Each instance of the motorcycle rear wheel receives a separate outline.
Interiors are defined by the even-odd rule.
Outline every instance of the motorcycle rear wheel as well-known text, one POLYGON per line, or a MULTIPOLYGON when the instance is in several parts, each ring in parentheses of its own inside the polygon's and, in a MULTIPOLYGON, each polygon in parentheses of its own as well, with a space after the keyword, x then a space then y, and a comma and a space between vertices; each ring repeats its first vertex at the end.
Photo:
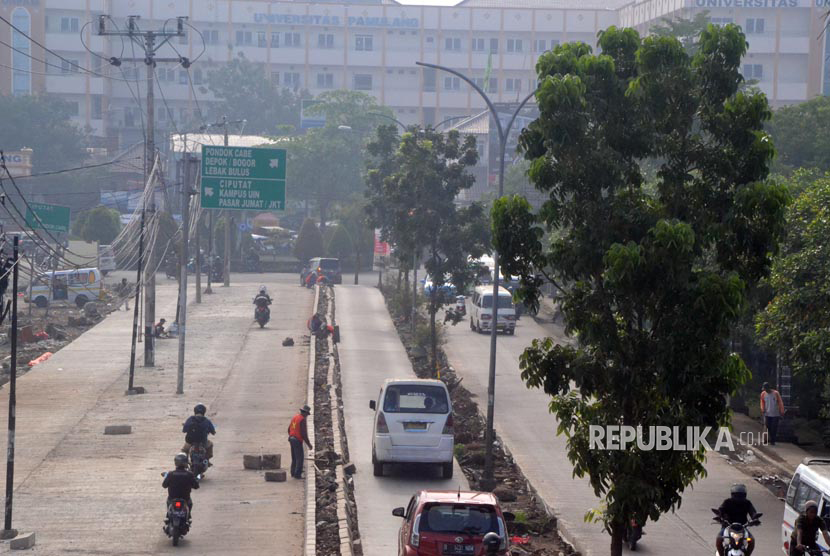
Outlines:
POLYGON ((173 546, 178 546, 180 537, 180 534, 177 528, 173 531, 172 542, 173 546))

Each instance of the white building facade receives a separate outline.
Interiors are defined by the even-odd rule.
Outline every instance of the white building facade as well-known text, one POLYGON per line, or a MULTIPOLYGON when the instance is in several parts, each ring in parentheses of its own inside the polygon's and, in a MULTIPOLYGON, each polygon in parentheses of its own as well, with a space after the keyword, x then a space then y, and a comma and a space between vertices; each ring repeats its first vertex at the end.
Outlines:
POLYGON ((452 117, 477 114, 485 107, 478 95, 456 77, 416 66, 416 60, 449 66, 485 84, 494 101, 509 103, 523 99, 535 84, 535 64, 540 54, 562 42, 582 41, 595 46, 597 33, 611 25, 633 26, 644 32, 662 17, 689 16, 706 9, 715 23, 738 22, 745 30, 750 46, 743 66, 746 77, 757 80, 774 105, 790 104, 830 92, 830 74, 827 70, 827 36, 822 34, 826 0, 649 0, 627 4, 596 0, 593 5, 583 0, 467 0, 453 7, 414 6, 385 3, 277 2, 244 0, 1 0, 0 14, 60 57, 47 52, 0 21, 0 94, 54 93, 71 102, 77 123, 88 127, 102 145, 116 150, 140 138, 144 119, 137 100, 146 98, 146 66, 140 62, 124 62, 119 69, 106 63, 109 57, 143 57, 142 50, 124 39, 96 37, 97 17, 109 14, 108 29, 125 28, 128 16, 139 15, 139 29, 174 28, 176 16, 184 16, 202 35, 190 31, 157 52, 162 57, 184 56, 196 61, 188 71, 174 63, 158 63, 155 83, 157 128, 165 130, 200 122, 199 114, 214 100, 206 86, 206 74, 240 55, 265 65, 267 77, 280 86, 317 94, 340 87, 366 92, 394 110, 396 117, 406 123, 435 124, 452 117))

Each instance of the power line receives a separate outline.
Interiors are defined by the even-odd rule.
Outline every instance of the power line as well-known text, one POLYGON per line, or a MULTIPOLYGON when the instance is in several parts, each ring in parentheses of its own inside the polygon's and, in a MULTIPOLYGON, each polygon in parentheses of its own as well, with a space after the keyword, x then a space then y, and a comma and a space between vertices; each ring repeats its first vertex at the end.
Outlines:
MULTIPOLYGON (((86 165, 59 170, 37 173, 24 176, 18 176, 17 179, 19 180, 32 178, 53 175, 55 175, 77 171, 98 168, 117 164, 124 161, 120 159, 96 164, 86 165)), ((133 159, 137 159, 141 157, 133 157, 133 159)))

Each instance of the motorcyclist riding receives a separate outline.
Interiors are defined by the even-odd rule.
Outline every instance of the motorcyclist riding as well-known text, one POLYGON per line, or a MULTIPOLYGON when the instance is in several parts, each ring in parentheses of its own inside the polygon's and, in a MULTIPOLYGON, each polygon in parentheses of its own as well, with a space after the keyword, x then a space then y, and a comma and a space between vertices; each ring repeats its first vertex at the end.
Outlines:
POLYGON ((208 438, 208 434, 216 434, 215 428, 212 422, 205 416, 207 407, 199 402, 194 408, 194 415, 187 419, 183 426, 183 432, 186 433, 185 443, 182 449, 185 455, 189 455, 191 447, 195 444, 201 444, 205 446, 206 450, 206 456, 208 460, 213 459, 213 444, 208 438))
POLYGON ((170 506, 172 499, 182 499, 187 500, 188 506, 191 511, 193 505, 191 497, 191 490, 199 488, 199 483, 194 474, 187 469, 188 463, 188 457, 186 453, 178 453, 174 458, 174 462, 176 469, 165 474, 162 487, 168 489, 168 496, 167 505, 170 506))
POLYGON ((808 500, 805 504, 804 510, 795 521, 789 545, 790 545, 789 556, 801 556, 807 553, 810 549, 814 549, 818 548, 817 540, 819 531, 821 532, 826 543, 830 546, 830 537, 824 519, 818 516, 818 504, 812 500, 808 500))
MULTIPOLYGON (((720 516, 729 523, 736 523, 745 524, 754 519, 757 513, 753 505, 747 498, 747 490, 745 485, 741 484, 733 484, 730 493, 730 498, 724 500, 719 509, 720 516)), ((724 546, 723 548, 724 535, 727 527, 723 527, 719 532, 716 542, 716 546, 719 556, 724 556, 724 546)), ((747 549, 746 556, 750 556, 754 549, 754 538, 749 538, 747 545, 747 549)))

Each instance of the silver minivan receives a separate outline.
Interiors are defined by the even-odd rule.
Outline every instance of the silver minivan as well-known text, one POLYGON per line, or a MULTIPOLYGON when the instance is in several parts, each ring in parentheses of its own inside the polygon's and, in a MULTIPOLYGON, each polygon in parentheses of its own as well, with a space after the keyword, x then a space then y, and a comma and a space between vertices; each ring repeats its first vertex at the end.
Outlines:
MULTIPOLYGON (((489 332, 492 328, 493 287, 489 286, 477 286, 471 299, 470 324, 471 330, 478 332, 489 332)), ((497 331, 502 331, 511 335, 515 333, 516 321, 516 313, 510 292, 500 286, 498 300, 497 331)))

